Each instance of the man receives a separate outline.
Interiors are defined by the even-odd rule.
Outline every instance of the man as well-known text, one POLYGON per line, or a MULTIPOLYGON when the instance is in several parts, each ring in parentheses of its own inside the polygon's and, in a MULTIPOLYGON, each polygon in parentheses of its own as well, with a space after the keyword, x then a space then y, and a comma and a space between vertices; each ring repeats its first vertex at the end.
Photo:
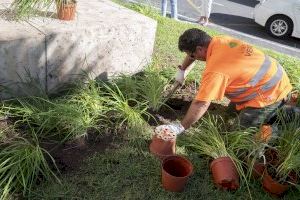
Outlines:
POLYGON ((176 81, 183 83, 188 71, 187 68, 196 60, 206 61, 206 66, 202 75, 201 86, 186 115, 180 123, 172 123, 166 126, 178 135, 200 119, 207 110, 212 100, 220 100, 225 96, 229 98, 239 112, 240 125, 244 127, 258 127, 264 123, 268 123, 275 114, 278 108, 282 107, 292 89, 288 76, 281 65, 274 59, 248 44, 233 38, 225 36, 211 37, 203 31, 194 28, 186 31, 179 37, 179 50, 187 54, 176 75, 176 81))

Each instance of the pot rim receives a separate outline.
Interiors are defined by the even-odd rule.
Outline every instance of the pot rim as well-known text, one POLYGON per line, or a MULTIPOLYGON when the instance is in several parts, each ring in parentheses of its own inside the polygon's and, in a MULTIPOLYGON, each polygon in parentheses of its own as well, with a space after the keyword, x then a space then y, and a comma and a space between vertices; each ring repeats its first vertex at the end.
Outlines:
POLYGON ((211 169, 212 167, 212 166, 219 162, 220 162, 224 160, 228 160, 232 161, 232 162, 235 167, 234 160, 229 156, 221 156, 223 157, 219 157, 215 159, 214 158, 210 165, 211 169))
POLYGON ((161 164, 161 169, 167 174, 174 177, 176 176, 172 175, 169 173, 164 169, 164 165, 167 161, 175 158, 178 159, 184 160, 184 162, 188 163, 188 164, 191 168, 190 172, 185 176, 181 177, 175 177, 178 179, 185 179, 192 175, 194 170, 194 168, 190 160, 189 160, 183 156, 177 155, 173 155, 169 156, 166 156, 168 157, 164 158, 161 164))

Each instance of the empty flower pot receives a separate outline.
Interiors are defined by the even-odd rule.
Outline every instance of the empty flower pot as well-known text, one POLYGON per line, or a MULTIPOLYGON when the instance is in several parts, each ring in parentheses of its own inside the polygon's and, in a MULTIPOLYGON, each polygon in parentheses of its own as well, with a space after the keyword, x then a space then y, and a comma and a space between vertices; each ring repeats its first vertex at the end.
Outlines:
POLYGON ((176 141, 176 139, 169 140, 165 140, 161 138, 157 137, 157 135, 154 135, 152 139, 152 141, 149 147, 151 153, 158 157, 158 158, 162 160, 167 157, 173 155, 175 155, 176 141))
POLYGON ((181 156, 169 156, 163 160, 162 167, 162 184, 164 189, 170 191, 175 192, 179 192, 183 191, 187 182, 193 171, 193 167, 191 162, 185 158, 181 156))
POLYGON ((213 180, 216 186, 222 189, 231 190, 235 190, 239 188, 239 176, 236 167, 234 163, 230 157, 221 157, 212 161, 212 162, 210 166, 212 172, 213 180))
POLYGON ((63 4, 61 5, 57 4, 57 13, 58 19, 67 21, 74 20, 75 16, 76 8, 76 3, 72 3, 74 4, 63 4))

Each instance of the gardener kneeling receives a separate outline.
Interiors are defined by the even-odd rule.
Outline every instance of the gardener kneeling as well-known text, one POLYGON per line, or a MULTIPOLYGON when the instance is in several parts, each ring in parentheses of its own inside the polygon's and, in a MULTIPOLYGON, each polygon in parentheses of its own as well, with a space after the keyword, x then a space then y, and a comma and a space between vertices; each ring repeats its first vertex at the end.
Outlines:
POLYGON ((284 105, 287 100, 292 89, 289 79, 284 69, 276 60, 266 55, 261 51, 242 41, 226 36, 211 37, 203 31, 195 28, 186 31, 180 36, 178 46, 180 51, 185 52, 187 55, 183 61, 182 65, 178 66, 178 70, 176 76, 176 80, 182 84, 189 70, 185 70, 196 60, 206 61, 206 66, 202 75, 201 85, 196 96, 181 123, 172 123, 166 126, 177 134, 181 133, 202 117, 207 110, 212 100, 222 100, 224 96, 231 100, 239 114, 240 125, 245 128, 250 127, 258 127, 263 124, 268 124, 274 117, 278 109, 281 108, 290 114, 300 113, 300 108, 291 107, 284 105))

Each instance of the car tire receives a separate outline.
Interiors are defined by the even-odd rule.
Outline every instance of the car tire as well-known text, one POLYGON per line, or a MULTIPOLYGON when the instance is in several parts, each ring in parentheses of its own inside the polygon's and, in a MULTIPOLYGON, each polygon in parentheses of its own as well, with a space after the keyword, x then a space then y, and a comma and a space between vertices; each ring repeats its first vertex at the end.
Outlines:
POLYGON ((286 16, 282 15, 276 15, 278 16, 273 16, 270 18, 268 20, 265 27, 267 32, 272 36, 276 38, 285 38, 289 37, 292 33, 293 29, 293 23, 291 19, 286 16))

